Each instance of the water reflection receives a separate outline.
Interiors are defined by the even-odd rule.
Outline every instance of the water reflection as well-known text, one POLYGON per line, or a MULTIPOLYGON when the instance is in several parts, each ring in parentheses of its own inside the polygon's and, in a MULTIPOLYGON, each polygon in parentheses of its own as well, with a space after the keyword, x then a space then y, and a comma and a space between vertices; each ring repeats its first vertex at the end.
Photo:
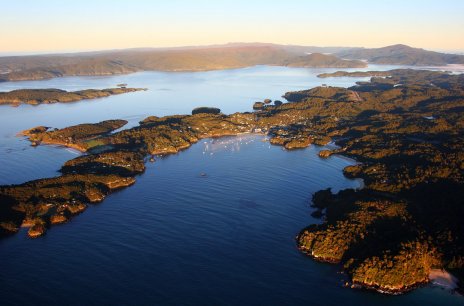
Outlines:
POLYGON ((258 140, 255 134, 243 134, 238 136, 228 137, 215 138, 208 140, 203 140, 203 154, 207 154, 212 155, 219 152, 229 151, 230 152, 240 152, 242 146, 245 146, 253 143, 258 140))

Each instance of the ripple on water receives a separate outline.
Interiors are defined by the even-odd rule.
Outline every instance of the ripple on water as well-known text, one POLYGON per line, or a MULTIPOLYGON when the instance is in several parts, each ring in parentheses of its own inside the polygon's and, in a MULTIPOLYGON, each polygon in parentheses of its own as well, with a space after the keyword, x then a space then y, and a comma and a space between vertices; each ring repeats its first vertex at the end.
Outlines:
MULTIPOLYGON (((344 188, 357 187, 360 182, 344 179, 341 170, 353 162, 333 156, 326 160, 318 159, 316 147, 294 151, 286 151, 252 137, 239 139, 206 140, 214 151, 204 152, 204 145, 201 141, 182 153, 147 164, 147 171, 138 177, 135 185, 111 195, 101 204, 90 206, 88 210, 65 224, 52 227, 45 237, 33 240, 26 238, 26 228, 14 236, 0 241, 0 293, 3 305, 49 305, 54 304, 83 305, 122 304, 242 305, 460 305, 462 300, 442 290, 423 288, 404 296, 390 297, 342 288, 337 266, 316 263, 301 254, 296 248, 294 237, 305 226, 316 221, 310 215, 311 194, 323 188, 332 187, 334 191, 344 188)), ((288 89, 312 87, 323 83, 351 86, 357 79, 319 80, 315 73, 334 71, 272 67, 253 67, 251 68, 193 74, 145 73, 104 78, 66 78, 35 82, 17 82, 15 86, 74 88, 104 88, 123 82, 135 87, 148 87, 149 91, 66 105, 45 105, 38 107, 0 107, 0 130, 5 137, 0 138, 0 183, 18 183, 36 178, 55 175, 62 164, 76 155, 68 151, 47 146, 31 148, 28 143, 14 136, 18 131, 39 125, 59 127, 82 123, 84 113, 87 123, 125 117, 135 124, 143 114, 162 115, 190 112, 196 106, 219 106, 224 112, 249 111, 253 100, 266 98, 277 99, 288 89), (152 90, 169 87, 170 91, 152 90)), ((0 90, 5 90, 11 83, 2 83, 0 90)), ((380 67, 367 67, 374 71, 380 67)))

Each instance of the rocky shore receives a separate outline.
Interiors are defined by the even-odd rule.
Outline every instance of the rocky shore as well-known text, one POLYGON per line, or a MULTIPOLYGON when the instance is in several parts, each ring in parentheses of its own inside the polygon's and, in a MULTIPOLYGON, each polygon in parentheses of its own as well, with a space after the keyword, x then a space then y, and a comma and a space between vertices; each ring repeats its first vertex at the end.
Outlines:
POLYGON ((391 70, 385 78, 373 77, 370 82, 362 82, 350 88, 318 87, 309 90, 285 93, 284 97, 291 103, 277 104, 264 103, 254 112, 225 115, 215 110, 196 110, 193 115, 179 115, 163 117, 150 116, 140 122, 139 126, 113 133, 109 133, 125 124, 124 120, 113 120, 52 130, 46 127, 37 127, 24 132, 33 145, 52 143, 80 149, 87 154, 64 163, 59 177, 41 179, 18 185, 0 186, 0 228, 3 234, 12 234, 22 225, 30 225, 29 237, 42 236, 50 225, 65 222, 75 214, 84 210, 87 204, 101 201, 115 189, 127 187, 135 182, 135 176, 143 172, 145 157, 152 155, 177 153, 203 138, 217 137, 256 132, 268 134, 271 143, 291 150, 335 141, 337 149, 320 151, 321 158, 329 158, 333 154, 341 154, 356 159, 359 164, 345 168, 344 173, 347 177, 364 179, 365 188, 361 190, 343 190, 336 194, 326 189, 313 195, 314 216, 323 217, 323 222, 303 229, 297 237, 297 244, 300 250, 317 260, 340 264, 354 287, 370 288, 385 293, 398 293, 407 291, 429 281, 431 270, 444 268, 462 271, 464 264, 464 229, 461 221, 464 216, 464 76, 431 71, 391 70))

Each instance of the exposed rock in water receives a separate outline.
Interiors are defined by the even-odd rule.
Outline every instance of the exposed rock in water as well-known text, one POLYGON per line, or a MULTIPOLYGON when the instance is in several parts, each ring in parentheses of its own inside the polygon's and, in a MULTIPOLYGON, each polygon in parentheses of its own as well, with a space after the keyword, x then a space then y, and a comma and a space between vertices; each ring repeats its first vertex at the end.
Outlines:
POLYGON ((256 110, 260 110, 264 109, 265 104, 262 102, 255 102, 253 105, 253 109, 256 110))

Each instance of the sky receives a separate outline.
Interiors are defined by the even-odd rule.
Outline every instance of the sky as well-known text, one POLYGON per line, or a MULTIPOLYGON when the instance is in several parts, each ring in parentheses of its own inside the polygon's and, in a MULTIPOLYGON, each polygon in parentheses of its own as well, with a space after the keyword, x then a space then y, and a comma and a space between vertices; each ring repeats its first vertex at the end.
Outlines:
POLYGON ((232 0, 110 0, 0 0, 0 53, 32 53, 81 51, 132 48, 219 44, 231 42, 267 42, 271 43, 322 46, 378 47, 400 43, 432 50, 464 52, 464 0, 318 0, 232 0))

